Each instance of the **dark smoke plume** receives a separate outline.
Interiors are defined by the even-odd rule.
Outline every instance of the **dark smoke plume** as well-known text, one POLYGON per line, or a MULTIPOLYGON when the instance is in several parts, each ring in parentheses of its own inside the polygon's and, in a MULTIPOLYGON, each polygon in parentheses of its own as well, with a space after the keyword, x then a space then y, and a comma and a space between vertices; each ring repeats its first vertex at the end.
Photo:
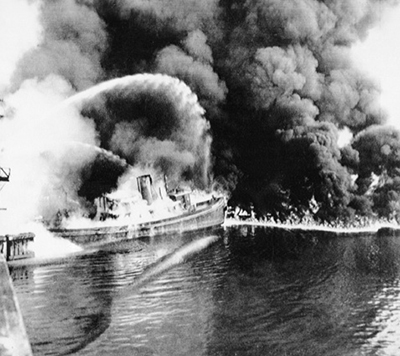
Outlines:
POLYGON ((192 182, 194 186, 203 189, 208 186, 209 172, 209 154, 211 139, 208 132, 209 126, 203 116, 204 110, 198 103, 197 98, 184 83, 175 78, 164 75, 148 75, 123 77, 120 82, 103 91, 90 100, 82 100, 82 114, 94 120, 102 147, 119 155, 126 160, 132 166, 151 167, 168 176, 171 184, 177 184, 181 181, 192 182))
MULTIPOLYGON (((379 206, 383 193, 372 191, 366 200, 360 182, 373 182, 372 172, 360 172, 362 165, 358 160, 357 145, 340 150, 338 143, 339 130, 346 128, 355 134, 362 133, 372 125, 383 125, 385 120, 377 103, 379 93, 374 84, 357 69, 350 59, 349 48, 356 41, 366 36, 366 32, 376 19, 378 8, 385 2, 365 1, 298 1, 288 2, 255 0, 244 2, 223 2, 225 28, 229 29, 224 40, 227 44, 227 50, 218 50, 220 69, 228 86, 227 109, 231 124, 236 132, 234 143, 231 147, 236 154, 234 161, 241 174, 232 198, 236 203, 254 202, 259 211, 283 217, 294 211, 299 214, 312 208, 315 216, 326 221, 337 217, 350 219, 356 214, 377 214, 387 216, 390 209, 384 212, 379 206), (315 198, 317 209, 310 204, 315 198)), ((396 189, 392 183, 391 192, 396 189)), ((376 131, 371 135, 381 135, 376 131)))
MULTIPOLYGON (((211 141, 208 131, 212 134, 211 156, 213 182, 231 193, 231 203, 246 206, 253 204, 258 213, 284 218, 294 212, 301 215, 311 211, 318 220, 351 219, 356 215, 400 217, 400 190, 399 131, 385 126, 386 117, 378 104, 379 89, 351 60, 350 49, 354 43, 365 38, 369 29, 376 25, 381 9, 398 3, 392 0, 219 0, 196 1, 192 0, 74 0, 47 1, 42 3, 43 42, 24 55, 13 77, 13 91, 27 78, 44 78, 50 74, 63 77, 77 92, 101 81, 141 73, 160 73, 179 78, 197 95, 208 122, 192 120, 185 110, 178 111, 179 96, 168 90, 121 88, 103 93, 82 107, 82 114, 94 122, 99 145, 119 155, 132 165, 151 162, 160 170, 179 179, 192 180, 198 186, 205 187, 210 176, 208 147, 211 141), (344 147, 337 143, 342 130, 350 131, 355 138, 344 147), (203 124, 203 135, 197 136, 195 122, 203 124)), ((87 187, 84 181, 89 175, 84 173, 81 187, 87 187)))
POLYGON ((49 180, 51 183, 46 190, 43 200, 39 206, 39 213, 47 219, 53 217, 55 211, 61 211, 64 209, 85 212, 90 209, 90 201, 104 193, 109 193, 118 187, 119 178, 131 168, 126 161, 108 151, 101 149, 97 147, 77 142, 70 142, 60 146, 56 149, 45 151, 41 153, 41 159, 47 163, 51 168, 51 177, 49 180))

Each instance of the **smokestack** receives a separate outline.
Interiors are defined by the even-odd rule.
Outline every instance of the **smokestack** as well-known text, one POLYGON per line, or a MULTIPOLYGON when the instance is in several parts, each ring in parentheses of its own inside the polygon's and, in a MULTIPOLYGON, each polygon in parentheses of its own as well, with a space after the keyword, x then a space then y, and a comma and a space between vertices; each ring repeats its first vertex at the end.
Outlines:
POLYGON ((138 189, 141 194, 143 199, 147 201, 148 205, 152 204, 155 197, 155 192, 153 191, 152 180, 151 176, 149 175, 143 175, 139 177, 137 177, 137 181, 138 189))

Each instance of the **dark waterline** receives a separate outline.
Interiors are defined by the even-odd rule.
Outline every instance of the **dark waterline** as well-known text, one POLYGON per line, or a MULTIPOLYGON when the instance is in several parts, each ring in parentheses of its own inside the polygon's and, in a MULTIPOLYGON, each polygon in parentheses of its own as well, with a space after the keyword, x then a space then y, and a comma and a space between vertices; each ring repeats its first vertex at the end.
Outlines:
POLYGON ((282 230, 244 226, 214 231, 207 235, 185 235, 126 242, 107 246, 89 254, 83 254, 49 264, 11 267, 11 272, 29 337, 35 355, 225 355, 400 355, 400 238, 370 235, 338 238, 282 230))

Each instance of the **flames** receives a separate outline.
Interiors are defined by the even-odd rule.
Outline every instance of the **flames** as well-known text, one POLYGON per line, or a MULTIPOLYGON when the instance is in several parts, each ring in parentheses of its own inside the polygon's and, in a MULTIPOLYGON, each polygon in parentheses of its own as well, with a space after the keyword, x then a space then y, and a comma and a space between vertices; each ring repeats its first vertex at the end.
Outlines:
MULTIPOLYGON (((297 0, 290 3, 273 0, 225 1, 170 1, 168 8, 159 0, 143 1, 4 0, 0 11, 16 21, 1 21, 0 40, 5 58, 0 67, 0 94, 5 104, 5 117, 0 120, 0 163, 12 168, 12 180, 3 199, 16 219, 31 219, 43 213, 42 198, 59 189, 83 208, 96 196, 116 189, 131 165, 141 171, 153 170, 168 175, 171 181, 202 189, 217 187, 230 193, 232 204, 245 207, 253 204, 258 214, 282 220, 294 213, 301 216, 312 212, 317 221, 350 220, 358 216, 396 218, 400 213, 400 158, 399 131, 385 124, 387 118, 379 103, 379 91, 376 84, 357 68, 351 57, 351 46, 364 38, 379 18, 380 10, 393 5, 393 1, 355 0, 318 1, 314 0, 297 0), (5 34, 14 35, 11 42, 5 34), (341 140, 345 132, 348 140, 341 140)), ((53 208, 60 208, 62 199, 53 198, 53 208)))

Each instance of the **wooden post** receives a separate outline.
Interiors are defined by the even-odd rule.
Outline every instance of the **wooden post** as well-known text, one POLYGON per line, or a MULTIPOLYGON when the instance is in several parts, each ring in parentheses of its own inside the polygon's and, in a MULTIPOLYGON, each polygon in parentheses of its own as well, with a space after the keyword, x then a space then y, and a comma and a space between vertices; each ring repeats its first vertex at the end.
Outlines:
POLYGON ((6 235, 6 261, 9 261, 10 260, 11 252, 11 244, 9 236, 10 235, 6 235))
POLYGON ((1 254, 5 257, 6 257, 7 249, 6 251, 7 247, 7 240, 5 236, 0 236, 0 254, 1 254))

